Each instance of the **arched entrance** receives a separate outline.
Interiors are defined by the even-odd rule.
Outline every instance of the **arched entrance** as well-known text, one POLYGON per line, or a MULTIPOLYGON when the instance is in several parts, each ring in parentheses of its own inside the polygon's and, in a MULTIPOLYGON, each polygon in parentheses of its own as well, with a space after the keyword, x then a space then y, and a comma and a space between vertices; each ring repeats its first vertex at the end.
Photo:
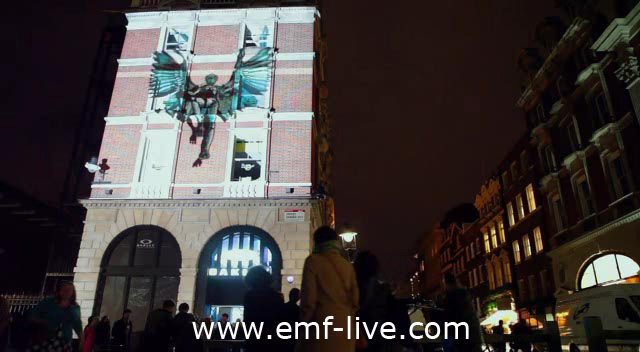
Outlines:
POLYGON ((147 316, 151 310, 161 307, 163 301, 169 299, 176 301, 180 277, 181 255, 179 245, 173 236, 165 230, 156 226, 137 226, 128 229, 117 236, 111 243, 104 254, 101 265, 101 273, 97 289, 94 314, 105 315, 109 316, 111 322, 120 319, 123 310, 127 308, 132 310, 131 319, 133 323, 133 333, 143 331, 147 316))
POLYGON ((266 232, 256 227, 250 226, 231 226, 217 232, 204 247, 199 257, 196 290, 196 298, 195 311, 197 315, 210 316, 216 321, 224 313, 229 314, 232 321, 238 318, 243 319, 243 300, 245 292, 244 276, 249 268, 258 265, 263 265, 272 273, 274 289, 281 290, 281 280, 282 258, 280 250, 274 239, 266 232))

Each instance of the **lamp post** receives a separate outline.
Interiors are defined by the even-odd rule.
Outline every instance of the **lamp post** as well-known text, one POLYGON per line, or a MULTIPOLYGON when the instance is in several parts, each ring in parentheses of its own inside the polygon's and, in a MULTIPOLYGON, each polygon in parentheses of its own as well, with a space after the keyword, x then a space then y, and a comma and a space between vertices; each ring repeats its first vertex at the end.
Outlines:
POLYGON ((357 249, 357 243, 356 238, 358 233, 349 229, 347 230, 346 226, 344 231, 340 233, 343 249, 344 249, 350 262, 353 262, 355 258, 355 253, 357 249))

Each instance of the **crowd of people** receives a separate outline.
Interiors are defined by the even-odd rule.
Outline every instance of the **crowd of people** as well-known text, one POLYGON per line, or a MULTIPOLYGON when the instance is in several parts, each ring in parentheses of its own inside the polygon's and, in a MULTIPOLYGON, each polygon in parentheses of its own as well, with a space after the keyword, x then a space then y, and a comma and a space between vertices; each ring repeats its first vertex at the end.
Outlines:
MULTIPOLYGON (((322 227, 315 231, 313 252, 304 263, 301 289, 294 288, 289 293, 289 300, 285 303, 283 294, 275 290, 272 276, 263 266, 252 267, 245 276, 246 292, 244 299, 244 324, 262 324, 262 339, 258 340, 255 336, 239 336, 246 341, 242 346, 243 351, 274 351, 295 352, 308 351, 351 352, 358 351, 387 352, 402 351, 414 342, 410 339, 402 339, 399 335, 409 336, 410 322, 406 306, 396 298, 390 285, 380 280, 378 274, 379 265, 377 257, 369 252, 358 253, 353 264, 345 259, 337 233, 329 227, 322 227), (294 330, 297 322, 317 323, 320 327, 329 315, 333 317, 327 338, 315 338, 314 334, 304 339, 278 339, 277 328, 280 323, 287 322, 294 330), (382 337, 379 330, 371 337, 362 332, 362 322, 369 326, 380 325, 389 321, 395 325, 397 339, 390 340, 382 337), (356 317, 361 326, 358 338, 348 337, 348 331, 355 331, 356 317), (273 339, 264 339, 265 335, 272 335, 273 339)), ((75 349, 84 352, 104 351, 107 345, 116 350, 133 352, 131 310, 125 308, 120 319, 111 324, 108 317, 89 316, 83 329, 74 286, 69 281, 59 286, 55 295, 40 302, 29 315, 29 340, 27 351, 72 351, 72 338, 74 331, 79 340, 75 349)), ((199 319, 189 311, 189 305, 183 302, 177 307, 173 300, 165 300, 161 307, 149 313, 141 339, 135 346, 135 351, 201 351, 203 342, 194 335, 193 323, 212 324, 211 318, 199 319)), ((459 286, 454 276, 448 273, 444 276, 445 292, 441 313, 430 317, 431 321, 440 322, 449 321, 466 322, 470 328, 470 339, 445 339, 442 344, 444 352, 481 352, 482 333, 467 290, 459 286)), ((236 324, 241 321, 230 322, 228 314, 223 314, 215 326, 218 331, 227 324, 236 324)), ((505 344, 498 344, 492 348, 499 352, 507 351, 505 344)), ((532 350, 524 346, 514 346, 527 352, 532 350)), ((501 325, 493 333, 501 334, 501 325)), ((238 350, 232 347, 224 351, 238 350)))

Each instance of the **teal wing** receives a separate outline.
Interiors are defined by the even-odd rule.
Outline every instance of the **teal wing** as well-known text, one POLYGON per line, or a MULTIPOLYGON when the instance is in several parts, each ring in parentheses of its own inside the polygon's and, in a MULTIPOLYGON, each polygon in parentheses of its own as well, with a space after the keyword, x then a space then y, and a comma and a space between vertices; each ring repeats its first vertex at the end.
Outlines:
POLYGON ((249 106, 256 106, 257 97, 264 95, 268 89, 272 77, 273 59, 273 48, 263 48, 251 58, 246 61, 239 60, 236 65, 236 68, 232 77, 226 84, 222 85, 222 94, 220 105, 221 112, 232 113, 236 110, 249 106))
POLYGON ((184 94, 188 84, 193 84, 188 80, 187 73, 187 67, 186 60, 177 52, 154 52, 154 60, 149 89, 150 95, 154 97, 166 97, 164 102, 165 106, 165 111, 171 115, 182 110, 184 106, 184 94))
POLYGON ((265 93, 269 86, 272 77, 273 55, 273 48, 263 48, 254 56, 245 62, 241 63, 236 72, 236 79, 241 80, 241 93, 257 95, 265 93))

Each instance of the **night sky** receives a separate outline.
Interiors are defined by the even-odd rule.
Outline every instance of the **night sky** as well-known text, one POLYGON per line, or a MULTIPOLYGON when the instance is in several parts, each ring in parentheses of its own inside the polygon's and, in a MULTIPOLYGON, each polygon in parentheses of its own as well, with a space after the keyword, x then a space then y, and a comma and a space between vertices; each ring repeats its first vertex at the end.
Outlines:
MULTIPOLYGON (((334 177, 332 193, 335 198, 338 223, 349 222, 357 229, 361 246, 372 251, 381 258, 385 278, 399 279, 408 273, 411 253, 419 235, 430 229, 449 208, 461 202, 472 201, 480 187, 512 144, 524 131, 523 115, 514 107, 519 91, 515 61, 520 48, 529 45, 535 25, 545 16, 557 14, 550 1, 507 0, 450 2, 438 1, 384 2, 327 0, 323 14, 329 45, 328 75, 333 119, 334 177)), ((40 0, 26 2, 9 20, 10 28, 21 28, 9 36, 9 53, 15 57, 15 65, 9 69, 6 83, 11 87, 0 124, 0 166, 0 181, 17 187, 52 205, 58 205, 74 134, 73 125, 79 119, 102 27, 107 18, 99 9, 120 7, 125 1, 73 1, 55 2, 40 0)))

